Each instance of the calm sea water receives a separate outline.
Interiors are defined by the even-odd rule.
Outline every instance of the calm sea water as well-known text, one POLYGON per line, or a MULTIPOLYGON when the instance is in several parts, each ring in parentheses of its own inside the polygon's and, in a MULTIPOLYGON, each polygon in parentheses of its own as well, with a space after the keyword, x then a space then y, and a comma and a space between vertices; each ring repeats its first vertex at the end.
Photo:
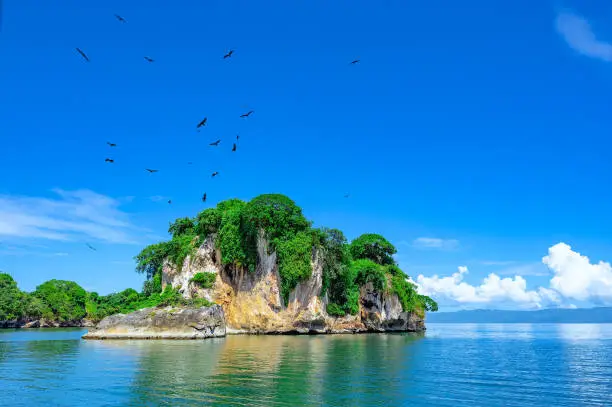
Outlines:
POLYGON ((62 405, 70 406, 155 405, 237 405, 290 406, 303 405, 362 406, 597 406, 612 405, 612 325, 430 324, 426 335, 392 334, 318 336, 238 336, 202 341, 87 341, 79 339, 84 330, 0 330, 0 404, 9 406, 62 405))

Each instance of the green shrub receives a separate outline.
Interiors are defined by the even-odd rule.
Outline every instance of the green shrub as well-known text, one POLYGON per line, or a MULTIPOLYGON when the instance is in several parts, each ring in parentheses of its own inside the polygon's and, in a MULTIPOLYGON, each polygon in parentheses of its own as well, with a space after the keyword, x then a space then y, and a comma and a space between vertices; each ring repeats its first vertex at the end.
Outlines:
POLYGON ((45 308, 43 317, 54 320, 63 321, 76 321, 82 319, 86 314, 85 306, 88 298, 87 292, 75 282, 60 280, 50 280, 38 286, 34 292, 33 296, 40 299, 45 308))
POLYGON ((195 232, 203 238, 205 238, 210 235, 217 232, 219 230, 221 223, 221 215, 216 208, 209 208, 197 214, 196 221, 195 232))
POLYGON ((169 225, 168 233, 172 235, 173 238, 184 235, 195 235, 195 226, 194 222, 191 218, 185 217, 183 218, 179 218, 175 220, 175 222, 169 225))
POLYGON ((203 288, 209 289, 212 288, 216 279, 217 275, 216 273, 208 272, 203 272, 197 273, 189 280, 193 283, 198 285, 203 288))
POLYGON ((396 253, 396 248, 382 236, 377 234, 363 234, 351 242, 350 249, 352 257, 356 260, 361 259, 368 259, 380 265, 387 265, 394 264, 395 262, 392 256, 396 253))
POLYGON ((135 269, 139 273, 144 273, 147 279, 151 279, 155 274, 159 273, 161 274, 164 261, 171 253, 170 250, 170 246, 169 242, 162 242, 150 245, 144 248, 135 258, 137 264, 135 269))
POLYGON ((147 297, 153 294, 162 292, 162 288, 161 273, 159 272, 154 275, 152 279, 146 280, 143 285, 143 295, 147 297))
POLYGON ((337 304, 333 303, 329 303, 326 308, 327 312, 330 316, 342 317, 346 315, 345 311, 342 307, 337 304))
POLYGON ((360 259, 352 262, 351 265, 352 273, 355 277, 355 281, 359 287, 371 282, 375 290, 382 291, 386 288, 386 276, 383 267, 369 259, 360 259))
POLYGON ((278 268, 281 281, 281 293, 286 305, 288 302, 290 293, 296 286, 301 281, 308 279, 312 273, 312 263, 311 265, 313 246, 311 234, 304 232, 298 232, 295 236, 288 240, 277 240, 277 247, 278 268))
POLYGON ((157 305, 162 307, 174 305, 178 305, 182 300, 182 296, 178 290, 173 288, 172 286, 168 285, 162 293, 160 298, 160 302, 157 305))

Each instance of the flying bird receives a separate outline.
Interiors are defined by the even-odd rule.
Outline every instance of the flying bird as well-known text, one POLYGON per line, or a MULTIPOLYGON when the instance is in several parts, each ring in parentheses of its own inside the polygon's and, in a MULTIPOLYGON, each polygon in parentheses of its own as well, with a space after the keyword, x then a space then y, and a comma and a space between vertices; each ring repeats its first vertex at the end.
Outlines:
POLYGON ((172 200, 168 200, 167 203, 170 204, 172 203, 172 200))
POLYGON ((123 23, 126 23, 126 20, 124 18, 117 14, 114 14, 115 18, 119 21, 123 23))
POLYGON ((221 140, 219 139, 214 142, 209 144, 211 146, 218 146, 221 140))
POLYGON ((350 63, 352 64, 356 64, 360 62, 360 60, 358 59, 354 60, 350 63))
POLYGON ((80 48, 76 48, 77 52, 88 62, 90 61, 88 57, 80 48))
POLYGON ((88 243, 86 243, 86 246, 92 250, 95 251, 97 251, 97 249, 92 246, 88 243))
POLYGON ((149 62, 151 63, 155 61, 151 58, 146 56, 145 55, 144 59, 149 62))
POLYGON ((212 175, 212 177, 214 177, 220 174, 219 173, 217 170, 217 172, 213 172, 212 175))
POLYGON ((207 196, 207 195, 205 192, 202 197, 202 202, 206 202, 207 196))
POLYGON ((236 140, 239 140, 240 136, 238 135, 236 135, 236 140))
POLYGON ((110 163, 114 163, 114 160, 109 158, 106 158, 105 161, 106 162, 110 163))
POLYGON ((192 162, 189 162, 186 164, 191 165, 192 165, 192 162))
POLYGON ((232 153, 233 151, 234 153, 237 149, 237 147, 236 143, 233 143, 232 153))
POLYGON ((147 167, 146 171, 150 172, 148 173, 154 173, 159 171, 155 169, 148 169, 147 167))
POLYGON ((252 110, 251 110, 246 113, 239 116, 242 118, 246 118, 248 117, 253 113, 255 112, 252 110))
POLYGON ((234 52, 234 50, 230 50, 227 54, 225 54, 223 58, 225 59, 231 57, 234 52))
POLYGON ((205 126, 207 121, 207 117, 206 117, 197 125, 197 129, 198 128, 205 126))
POLYGON ((344 198, 349 198, 350 194, 349 196, 349 193, 346 193, 344 196, 344 198))
POLYGON ((117 144, 109 142, 106 143, 111 147, 116 147, 117 145, 117 144))

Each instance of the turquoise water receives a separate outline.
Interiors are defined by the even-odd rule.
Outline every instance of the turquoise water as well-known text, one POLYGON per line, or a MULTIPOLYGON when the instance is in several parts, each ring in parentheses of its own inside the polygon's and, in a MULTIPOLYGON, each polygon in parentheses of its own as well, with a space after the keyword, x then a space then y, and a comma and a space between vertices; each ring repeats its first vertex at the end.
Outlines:
POLYGON ((68 406, 157 405, 240 405, 285 406, 308 405, 353 406, 593 406, 612 405, 612 325, 448 324, 430 324, 426 335, 392 334, 319 336, 238 336, 200 341, 81 341, 82 330, 0 330, 0 404, 9 406, 62 405, 68 406))

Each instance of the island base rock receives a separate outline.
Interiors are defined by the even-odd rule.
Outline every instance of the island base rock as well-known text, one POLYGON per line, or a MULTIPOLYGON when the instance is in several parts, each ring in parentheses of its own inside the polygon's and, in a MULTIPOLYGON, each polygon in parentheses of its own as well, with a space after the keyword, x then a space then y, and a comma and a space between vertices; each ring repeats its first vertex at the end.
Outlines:
POLYGON ((200 339, 225 336, 226 332, 225 319, 223 309, 218 304, 210 307, 188 308, 167 307, 163 308, 146 308, 127 314, 117 314, 105 318, 92 330, 82 337, 86 339, 200 339))

